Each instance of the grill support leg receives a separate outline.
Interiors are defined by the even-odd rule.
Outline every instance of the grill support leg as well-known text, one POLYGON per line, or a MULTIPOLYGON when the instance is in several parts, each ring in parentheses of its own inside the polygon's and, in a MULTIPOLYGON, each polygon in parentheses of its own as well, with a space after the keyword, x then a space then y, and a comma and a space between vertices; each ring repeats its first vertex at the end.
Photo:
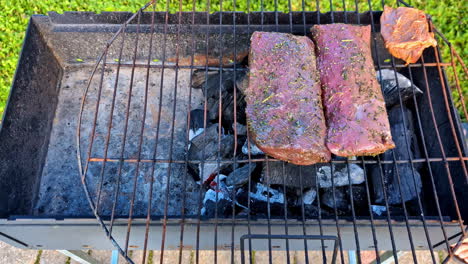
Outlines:
POLYGON ((85 252, 80 250, 56 250, 59 252, 82 264, 101 264, 100 262, 89 255, 85 252))

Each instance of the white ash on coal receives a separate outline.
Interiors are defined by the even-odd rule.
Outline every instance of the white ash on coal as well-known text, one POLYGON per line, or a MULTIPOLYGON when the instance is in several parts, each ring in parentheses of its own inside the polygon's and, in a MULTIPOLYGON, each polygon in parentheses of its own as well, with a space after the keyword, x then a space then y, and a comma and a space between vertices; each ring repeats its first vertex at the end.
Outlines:
POLYGON ((242 148, 242 152, 243 154, 248 155, 250 151, 250 154, 255 156, 256 155, 264 155, 265 153, 257 147, 254 142, 250 140, 250 147, 249 149, 249 144, 247 140, 246 140, 242 148))
POLYGON ((304 204, 307 205, 311 205, 315 200, 317 196, 317 191, 315 189, 311 189, 303 193, 302 199, 301 199, 304 204))
MULTIPOLYGON (((370 166, 375 201, 378 205, 385 203, 383 189, 385 185, 389 205, 394 205, 401 204, 402 200, 405 202, 416 199, 421 192, 422 188, 422 184, 421 177, 418 170, 420 165, 413 165, 409 163, 400 163, 396 164, 393 163, 389 164, 382 164, 381 168, 376 165, 370 166), (382 185, 382 177, 384 182, 382 185)), ((400 106, 393 107, 388 113, 391 127, 392 138, 396 145, 395 149, 386 152, 380 155, 381 160, 406 160, 418 158, 420 154, 419 147, 413 124, 413 120, 411 110, 404 106, 401 106, 405 115, 405 124, 404 124, 400 106), (408 142, 411 146, 406 146, 408 142)))
POLYGON ((423 93, 419 88, 412 84, 410 79, 399 73, 389 69, 383 69, 377 72, 377 79, 381 86, 384 97, 385 103, 387 108, 389 108, 400 103, 399 97, 400 95, 403 102, 413 97, 413 95, 417 96, 423 93))
POLYGON ((372 205, 371 208, 372 208, 372 212, 376 215, 378 216, 382 216, 385 212, 386 214, 386 208, 385 206, 377 205, 372 205))
POLYGON ((254 215, 260 215, 267 216, 268 208, 269 207, 271 216, 284 216, 284 211, 285 199, 284 194, 280 191, 270 187, 270 188, 260 183, 253 186, 253 191, 249 192, 244 189, 239 189, 236 195, 236 199, 243 207, 248 207, 248 200, 250 194, 250 213, 254 215))
POLYGON ((255 169, 256 167, 256 163, 252 163, 236 169, 229 174, 226 180, 226 184, 229 186, 234 186, 239 187, 244 185, 247 184, 252 173, 255 169))
POLYGON ((279 191, 270 187, 270 188, 262 184, 258 183, 256 185, 256 190, 255 192, 251 192, 250 197, 257 200, 266 202, 269 200, 270 203, 279 203, 284 204, 284 194, 279 191))
POLYGON ((350 180, 352 184, 360 184, 364 182, 364 172, 362 168, 358 165, 350 162, 348 171, 348 164, 332 164, 333 168, 333 178, 332 175, 332 167, 329 165, 325 165, 318 167, 317 172, 319 183, 319 188, 328 188, 332 187, 332 177, 333 179, 334 187, 345 186, 349 185, 350 180))

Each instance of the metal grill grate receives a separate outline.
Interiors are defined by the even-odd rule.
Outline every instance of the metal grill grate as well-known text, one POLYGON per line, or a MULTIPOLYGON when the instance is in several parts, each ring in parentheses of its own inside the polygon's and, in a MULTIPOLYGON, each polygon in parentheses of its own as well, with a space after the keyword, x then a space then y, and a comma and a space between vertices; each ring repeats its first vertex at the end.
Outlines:
MULTIPOLYGON (((444 248, 453 256, 451 244, 467 236, 463 220, 468 218, 468 209, 462 194, 467 190, 466 148, 462 134, 458 114, 453 104, 445 70, 453 70, 456 89, 462 102, 464 117, 468 117, 455 66, 458 62, 466 68, 447 40, 429 22, 441 45, 451 50, 451 63, 441 62, 439 47, 426 50, 420 62, 406 66, 387 54, 379 37, 379 11, 373 11, 370 2, 366 4, 370 12, 360 13, 359 6, 366 5, 355 1, 354 6, 343 11, 323 10, 317 0, 317 12, 305 11, 302 1, 302 11, 293 12, 288 0, 289 13, 277 12, 277 1, 274 10, 264 10, 263 0, 260 12, 250 12, 250 1, 246 0, 249 13, 197 11, 193 2, 193 12, 170 14, 167 2, 167 12, 156 12, 156 2, 150 2, 128 19, 108 42, 92 71, 83 96, 77 133, 77 151, 82 182, 93 211, 109 238, 127 260, 133 263, 128 250, 143 247, 144 263, 149 249, 161 250, 160 261, 164 261, 167 250, 178 250, 180 264, 186 248, 195 250, 194 262, 199 263, 201 249, 214 249, 214 263, 220 261, 219 250, 229 250, 232 263, 240 246, 242 262, 252 260, 255 249, 267 249, 272 263, 273 251, 284 250, 288 263, 292 262, 289 251, 302 249, 306 263, 316 263, 308 255, 309 250, 321 250, 322 262, 345 262, 345 250, 356 250, 359 263, 361 250, 374 249, 379 263, 379 250, 391 250, 396 260, 398 250, 409 249, 416 263, 416 249, 429 248, 434 264, 438 258, 434 250, 444 248), (358 157, 354 159, 333 159, 328 165, 333 176, 337 165, 344 165, 348 183, 339 188, 331 179, 332 207, 323 209, 319 175, 315 173, 317 209, 315 215, 309 215, 303 198, 296 205, 300 212, 291 212, 289 203, 297 197, 304 197, 307 177, 300 166, 296 197, 291 197, 286 175, 287 164, 265 156, 252 156, 248 130, 246 135, 247 155, 239 155, 242 144, 238 135, 241 125, 234 122, 233 128, 217 129, 216 156, 207 157, 203 147, 200 159, 189 159, 190 133, 194 120, 190 113, 197 108, 202 109, 202 135, 205 145, 208 122, 208 95, 201 89, 192 88, 196 74, 207 80, 211 74, 220 73, 217 91, 217 124, 223 124, 223 112, 232 110, 235 120, 240 116, 238 91, 235 84, 246 74, 247 66, 236 58, 248 48, 250 34, 256 30, 284 32, 307 35, 311 24, 336 23, 371 24, 373 34, 372 47, 376 70, 389 69, 403 73, 424 92, 418 97, 413 90, 410 101, 413 120, 407 120, 401 93, 399 97, 403 126, 413 123, 421 152, 419 156, 412 155, 411 140, 404 132, 408 159, 401 159, 392 150, 390 158, 358 157), (223 193, 220 176, 211 183, 197 185, 188 172, 194 163, 202 173, 207 165, 215 166, 218 174, 226 167, 236 168, 242 165, 263 164, 266 205, 264 214, 255 213, 251 191, 256 183, 250 176, 246 185, 246 205, 239 207, 235 190, 223 193), (423 190, 411 203, 403 201, 399 167, 402 163, 410 166, 411 180, 416 186, 416 172, 421 171, 423 190), (377 184, 382 186, 384 216, 378 216, 373 210, 373 190, 377 184), (232 78, 232 109, 226 109, 221 88, 227 78, 232 78), (214 189, 214 215, 203 214, 205 192, 210 188, 214 189), (359 187, 352 183, 350 168, 354 163, 361 166, 365 179, 359 187), (398 181, 396 190, 389 189, 384 167, 392 164, 398 181), (349 209, 343 214, 337 205, 340 188, 346 188, 345 199, 349 201, 349 209), (221 156, 224 134, 233 134, 232 148, 229 155, 221 156), (400 203, 395 205, 389 202, 389 191, 400 192, 400 203), (272 189, 283 195, 283 205, 276 209, 272 189), (270 184, 273 167, 278 170, 283 182, 270 184), (378 183, 367 174, 372 168, 379 172, 378 183), (222 194, 230 197, 230 206, 220 203, 222 194), (226 216, 217 209, 224 206, 230 211, 226 216), (364 204, 354 204, 360 195, 364 204), (333 256, 327 255, 327 250, 334 250, 333 256)), ((315 172, 323 164, 314 165, 315 172)), ((182 0, 178 6, 182 12, 182 0)))

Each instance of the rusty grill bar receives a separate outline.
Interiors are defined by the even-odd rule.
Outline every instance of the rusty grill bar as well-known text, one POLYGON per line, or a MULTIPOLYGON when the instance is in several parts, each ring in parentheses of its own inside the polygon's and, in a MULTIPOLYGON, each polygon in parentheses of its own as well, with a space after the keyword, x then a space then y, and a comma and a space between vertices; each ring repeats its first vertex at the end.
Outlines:
MULTIPOLYGON (((178 241, 179 263, 182 262, 183 251, 187 244, 195 244, 195 262, 199 264, 200 240, 213 240, 214 262, 218 262, 219 236, 230 236, 230 259, 234 263, 237 240, 235 235, 239 230, 248 231, 240 240, 243 257, 245 239, 248 261, 253 259, 253 239, 267 239, 270 263, 272 263, 273 239, 284 239, 288 264, 290 260, 290 243, 294 240, 303 240, 305 263, 316 263, 309 256, 309 239, 319 240, 323 262, 327 262, 326 240, 336 241, 332 263, 339 248, 338 258, 341 263, 345 262, 342 227, 351 225, 354 235, 354 246, 360 263, 360 230, 363 223, 370 227, 377 263, 381 262, 379 257, 378 228, 384 226, 388 229, 392 252, 396 262, 401 234, 394 233, 395 226, 404 226, 414 262, 417 263, 416 252, 418 248, 413 231, 416 225, 423 228, 426 245, 435 264, 438 257, 434 252, 434 247, 442 245, 449 253, 449 258, 453 257, 452 238, 446 231, 447 226, 457 225, 459 230, 455 237, 460 241, 467 235, 463 219, 467 217, 466 207, 462 211, 453 177, 468 179, 466 164, 468 159, 461 135, 444 70, 453 69, 457 90, 463 106, 464 118, 468 117, 455 65, 462 64, 467 77, 467 69, 448 41, 429 22, 439 41, 451 49, 451 63, 440 62, 439 47, 430 50, 435 56, 435 61, 427 61, 424 55, 419 63, 406 66, 392 58, 389 65, 382 65, 377 40, 373 37, 373 50, 376 60, 376 69, 406 69, 411 82, 422 75, 425 101, 417 98, 413 91, 412 101, 414 105, 417 135, 421 143, 422 158, 411 158, 410 142, 405 132, 406 146, 410 159, 400 160, 394 154, 391 160, 371 159, 360 157, 355 160, 334 160, 329 163, 333 175, 334 164, 346 164, 351 215, 341 216, 336 205, 336 187, 332 179, 334 214, 323 217, 318 186, 317 187, 318 213, 317 217, 307 217, 303 198, 299 219, 293 219, 288 213, 285 166, 282 161, 284 205, 282 215, 272 215, 270 195, 267 195, 267 210, 263 219, 254 219, 250 212, 252 180, 249 176, 246 215, 236 215, 236 195, 232 196, 232 219, 218 216, 220 178, 216 178, 215 216, 209 220, 201 214, 204 186, 197 189, 196 215, 187 214, 186 209, 188 202, 186 192, 189 187, 195 189, 187 172, 189 164, 201 164, 201 175, 206 164, 216 164, 219 173, 222 164, 231 164, 236 168, 240 164, 265 163, 267 193, 270 193, 270 166, 277 161, 268 157, 254 159, 250 153, 251 146, 247 130, 247 143, 249 151, 247 159, 238 159, 236 153, 239 147, 236 122, 233 127, 234 139, 233 158, 220 157, 222 130, 218 130, 217 155, 215 159, 206 157, 203 149, 202 160, 190 160, 186 154, 182 159, 180 153, 189 153, 193 89, 192 78, 194 70, 204 70, 206 80, 209 71, 234 71, 234 84, 238 72, 245 72, 247 67, 236 64, 223 68, 224 49, 219 50, 219 67, 208 66, 211 35, 216 34, 222 38, 226 31, 233 35, 234 59, 239 52, 237 43, 240 32, 249 35, 256 30, 279 31, 307 35, 311 24, 324 22, 324 13, 328 11, 326 23, 340 22, 362 24, 362 17, 372 26, 372 32, 379 32, 378 12, 373 11, 371 2, 367 2, 370 12, 360 14, 358 1, 354 1, 354 7, 347 7, 343 0, 344 12, 333 11, 333 0, 329 2, 330 10, 320 9, 320 1, 316 1, 317 12, 306 12, 303 0, 301 12, 292 12, 291 1, 288 0, 289 13, 277 12, 278 2, 274 1, 275 10, 264 10, 264 1, 261 2, 261 12, 250 13, 251 1, 247 0, 247 14, 236 13, 236 0, 233 1, 234 12, 220 12, 211 14, 209 0, 205 11, 196 10, 194 0, 191 15, 182 13, 182 1, 179 0, 179 12, 170 15, 168 0, 165 13, 156 12, 156 1, 150 2, 128 19, 108 42, 92 71, 83 96, 77 132, 77 152, 82 183, 93 211, 108 237, 128 262, 133 262, 128 252, 132 240, 144 241, 144 264, 151 240, 160 240, 160 261, 164 261, 168 227, 177 227, 180 235, 178 241), (434 200, 436 215, 424 215, 428 200, 419 194, 411 213, 400 194, 402 214, 395 217, 389 204, 387 190, 383 187, 386 217, 375 217, 372 210, 371 187, 366 174, 366 166, 378 165, 381 183, 385 185, 382 164, 410 164, 415 187, 415 165, 422 164, 428 170, 424 178, 434 200), (365 193, 369 213, 366 217, 356 213, 350 170, 350 164, 359 164, 363 167, 365 193), (135 206, 140 211, 144 209, 138 202, 142 186, 139 178, 141 174, 150 183, 145 216, 135 214, 135 206), (430 92, 436 82, 442 90, 445 113, 435 113, 430 92), (196 33, 204 35, 205 66, 195 65, 196 33), (182 197, 179 215, 170 214, 171 188, 181 188, 182 197), (124 200, 119 200, 124 180, 130 181, 131 191, 126 194, 129 201, 128 214, 121 214, 124 200), (448 209, 441 207, 438 190, 447 188, 453 209, 452 215, 447 215, 448 209), (156 200, 164 206, 160 214, 154 212, 153 188, 164 187, 164 195, 156 200), (110 209, 103 209, 104 185, 111 185, 110 209), (156 30, 162 30, 162 53, 154 54, 156 30), (124 239, 114 237, 115 223, 126 223, 124 239), (176 131, 176 119, 181 110, 181 104, 188 108, 181 114, 186 121, 184 126, 177 126, 185 132, 176 131), (166 47, 169 42, 175 44, 175 61, 169 63, 166 47), (432 239, 430 230, 436 224, 442 233, 442 241, 432 239), (189 53, 190 65, 179 65, 182 53, 189 53), (182 177, 181 186, 171 187, 171 177, 182 177), (155 223, 163 228, 157 238, 150 230, 155 223), (446 177, 449 186, 437 186, 436 177, 446 177), (263 226, 265 234, 252 234, 252 226, 263 226), (432 166, 443 166, 445 176, 436 175, 432 166), (195 235, 195 241, 187 242, 187 225, 195 235), (181 81, 180 70, 190 70, 189 79, 181 81), (132 233, 134 225, 145 225, 144 232, 132 233), (418 105, 427 101, 428 113, 421 113, 418 105), (180 103, 181 95, 189 84, 187 100, 180 103), (436 145, 441 156, 431 156, 429 151, 436 145), (130 69, 129 80, 121 78, 121 71, 130 69), (157 109, 149 109, 156 98, 152 86, 159 95, 159 101, 154 105, 157 109), (449 125, 449 135, 441 135, 442 125, 449 125), (447 146, 443 137, 451 137, 455 146, 447 146), (299 226, 300 234, 290 234, 291 226, 299 226), (323 230, 332 226, 337 231, 331 236, 323 230), (448 124, 437 122, 441 115, 447 115, 448 124), (135 155, 128 155, 127 146, 137 149, 135 155), (131 58, 125 62, 124 52, 131 50, 131 58), (205 234, 202 227, 207 224, 213 231, 205 234), (165 84, 172 80, 173 91, 168 91, 165 84), (147 136, 150 132, 152 142, 146 150, 147 136), (318 225, 318 230, 310 228, 311 219, 318 225), (437 68, 437 76, 430 75, 428 70, 437 68), (155 70, 159 71, 159 80, 152 79, 155 70), (117 175, 116 181, 107 181, 111 174, 117 175), (148 41, 149 49, 142 48, 142 41, 148 41), (106 85, 112 88, 112 92, 104 92, 106 85), (155 126, 147 126, 151 117, 155 126), (142 88, 143 96, 134 90, 142 88), (188 35, 190 41, 181 44, 188 35), (115 126, 124 129, 116 133, 115 126), (184 142, 174 146, 182 137, 184 142), (167 154, 167 158, 160 158, 162 153, 167 154), (198 17, 204 13, 205 21, 198 17), (454 167, 460 175, 454 175, 454 167), (137 72, 140 67, 145 72, 137 72), (137 87, 136 82, 144 82, 137 87), (169 139, 169 143, 160 143, 169 139)), ((222 123, 223 104, 221 87, 224 77, 220 73, 219 84, 218 124, 222 123)), ((207 96, 205 92, 202 102, 204 115, 203 136, 207 128, 207 96)), ((234 85, 234 121, 238 113, 237 90, 234 85)), ((401 194, 400 173, 395 165, 399 190, 401 194)), ((399 93, 400 110, 404 116, 403 101, 399 93)), ((299 185, 303 186, 304 177, 300 168, 299 185)), ((304 188, 299 188, 301 198, 304 188)), ((219 7, 223 11, 223 0, 219 7)), ((403 123, 410 122, 403 117, 403 123)), ((397 3, 407 5, 402 0, 397 3)))

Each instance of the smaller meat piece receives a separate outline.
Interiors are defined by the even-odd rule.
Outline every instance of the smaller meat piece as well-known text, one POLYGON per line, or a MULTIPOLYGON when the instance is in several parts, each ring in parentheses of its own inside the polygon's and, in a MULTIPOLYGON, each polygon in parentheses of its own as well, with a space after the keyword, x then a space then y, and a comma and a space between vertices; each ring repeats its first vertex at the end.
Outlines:
POLYGON ((244 91, 247 104, 246 109, 248 128, 256 145, 264 152, 273 157, 299 165, 308 165, 320 162, 324 162, 330 160, 330 153, 325 145, 326 128, 322 104, 319 76, 316 66, 313 43, 307 36, 295 36, 291 34, 264 32, 255 32, 251 38, 251 48, 249 58, 249 65, 250 69, 248 86, 244 91))
POLYGON ((385 42, 385 46, 394 57, 402 59, 408 64, 417 62, 421 56, 424 49, 430 46, 436 47, 437 45, 433 32, 429 32, 428 24, 425 13, 422 11, 417 9, 404 7, 399 7, 395 9, 385 5, 384 11, 381 17, 381 33, 385 42))

